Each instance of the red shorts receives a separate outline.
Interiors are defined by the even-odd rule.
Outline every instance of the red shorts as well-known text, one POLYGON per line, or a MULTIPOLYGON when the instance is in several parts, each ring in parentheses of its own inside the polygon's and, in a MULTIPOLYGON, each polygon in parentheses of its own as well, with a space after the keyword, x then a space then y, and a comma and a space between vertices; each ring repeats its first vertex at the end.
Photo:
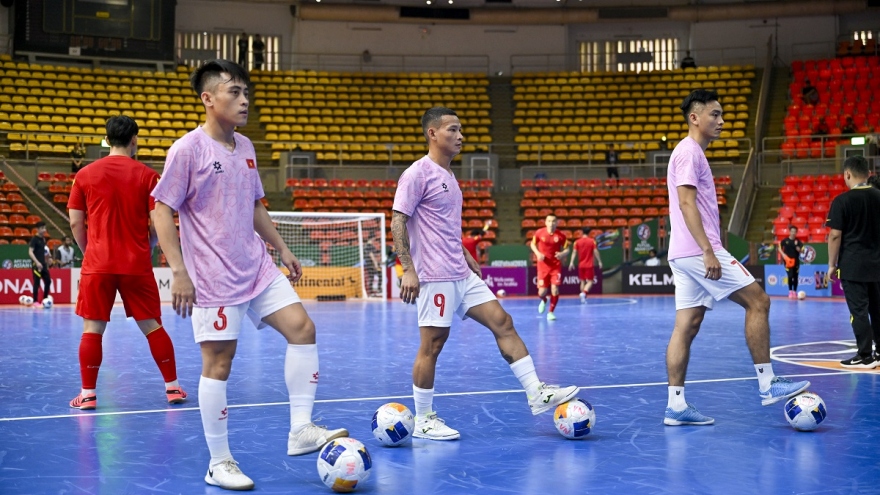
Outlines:
POLYGON ((540 261, 537 266, 537 288, 545 288, 549 286, 557 286, 561 285, 561 265, 550 267, 540 261))
POLYGON ((595 272, 593 266, 586 267, 582 266, 578 266, 578 278, 582 281, 588 281, 592 282, 595 278, 595 272))
POLYGON ((118 291, 123 301, 126 316, 131 317, 138 321, 153 319, 159 320, 161 313, 161 306, 158 289, 153 272, 141 275, 129 275, 97 273, 95 274, 85 274, 81 276, 76 308, 76 314, 86 319, 109 322, 112 308, 118 291))

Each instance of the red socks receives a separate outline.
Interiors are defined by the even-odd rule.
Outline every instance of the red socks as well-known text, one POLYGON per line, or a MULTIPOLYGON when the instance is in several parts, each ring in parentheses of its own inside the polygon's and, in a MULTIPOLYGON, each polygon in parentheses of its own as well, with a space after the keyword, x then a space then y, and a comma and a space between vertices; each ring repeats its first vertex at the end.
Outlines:
POLYGON ((151 332, 146 336, 149 344, 151 353, 166 383, 177 380, 176 365, 173 345, 171 339, 161 325, 159 328, 151 332))
POLYGON ((559 295, 551 295, 550 297, 550 301, 549 312, 553 312, 555 309, 559 299, 559 295))
POLYGON ((79 349, 79 356, 82 386, 83 389, 96 389, 96 385, 99 369, 102 362, 102 334, 84 333, 83 332, 79 349))

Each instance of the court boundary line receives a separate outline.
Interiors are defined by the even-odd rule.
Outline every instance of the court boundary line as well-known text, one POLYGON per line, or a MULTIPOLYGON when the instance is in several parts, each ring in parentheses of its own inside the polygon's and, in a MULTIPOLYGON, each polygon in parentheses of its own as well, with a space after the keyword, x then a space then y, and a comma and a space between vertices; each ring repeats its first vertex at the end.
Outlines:
MULTIPOLYGON (((200 411, 198 406, 181 408, 87 413, 77 413, 42 416, 31 416, 14 418, 0 417, 0 423, 4 422, 23 421, 110 416, 200 411)), ((322 399, 316 400, 314 404, 325 404, 349 402, 411 399, 413 395, 395 395, 393 396, 359 397, 355 398, 322 399)), ((585 386, 579 387, 579 390, 594 390, 620 388, 631 388, 661 386, 668 386, 668 381, 658 382, 585 386)), ((524 393, 523 389, 460 392, 434 393, 434 397, 450 397, 474 395, 485 395, 519 393, 524 393)), ((859 370, 841 370, 822 373, 794 374, 784 375, 788 377, 799 377, 840 376, 856 374, 861 374, 859 370)), ((685 381, 685 385, 757 380, 757 377, 737 377, 685 381)), ((272 402, 268 403, 238 404, 226 406, 232 409, 289 405, 289 402, 272 402)))

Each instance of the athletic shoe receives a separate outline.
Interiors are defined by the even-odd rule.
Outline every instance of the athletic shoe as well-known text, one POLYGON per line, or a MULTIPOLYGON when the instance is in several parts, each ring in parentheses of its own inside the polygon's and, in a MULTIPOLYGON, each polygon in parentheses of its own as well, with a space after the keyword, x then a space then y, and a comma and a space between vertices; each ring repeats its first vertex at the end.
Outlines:
POLYGON ((348 437, 349 433, 345 428, 328 430, 326 426, 321 426, 310 423, 297 432, 290 432, 288 442, 288 455, 293 456, 310 453, 319 450, 325 445, 332 440, 343 437, 348 437))
POLYGON ((37 302, 34 303, 33 303, 31 307, 35 309, 42 309, 43 307, 43 306, 41 303, 37 302))
POLYGON ((430 412, 424 416, 418 416, 413 437, 418 438, 434 440, 455 440, 460 438, 460 433, 456 430, 451 428, 446 425, 444 420, 437 417, 437 412, 430 412))
POLYGON ((714 418, 706 416, 701 413, 691 404, 687 402, 687 408, 681 411, 675 411, 667 406, 663 423, 670 426, 691 425, 710 425, 714 424, 714 418))
POLYGON ((546 302, 542 300, 543 301, 540 301, 538 308, 538 313, 541 314, 544 312, 546 306, 546 302))
POLYGON ((845 368, 852 369, 873 369, 880 366, 880 362, 878 362, 874 356, 862 357, 857 355, 849 359, 841 361, 840 365, 845 368))
POLYGON ((583 292, 582 291, 579 295, 581 305, 586 303, 586 294, 583 292))
POLYGON ((575 397, 578 391, 578 387, 572 386, 562 388, 555 385, 547 385, 542 383, 540 387, 539 392, 536 396, 527 398, 533 415, 537 415, 553 409, 558 405, 568 401, 575 397))
POLYGON ((70 407, 82 410, 92 410, 96 409, 97 401, 95 394, 88 394, 84 396, 80 393, 77 397, 70 401, 70 407))
POLYGON ((805 381, 793 382, 785 377, 776 376, 773 379, 769 390, 760 392, 760 396, 762 400, 762 405, 767 406, 792 397, 806 390, 810 386, 810 381, 805 381))
POLYGON ((556 319, 556 317, 554 313, 552 312, 548 312, 546 317, 548 321, 555 321, 556 319))
POLYGON ((254 482, 239 469, 236 461, 229 459, 218 464, 210 466, 205 477, 205 481, 211 485, 230 490, 250 490, 254 488, 254 482))
POLYGON ((179 387, 176 389, 167 389, 166 392, 167 401, 171 404, 175 404, 184 402, 187 397, 187 393, 181 388, 179 387))
POLYGON ((794 291, 789 291, 788 299, 797 299, 797 293, 794 291))

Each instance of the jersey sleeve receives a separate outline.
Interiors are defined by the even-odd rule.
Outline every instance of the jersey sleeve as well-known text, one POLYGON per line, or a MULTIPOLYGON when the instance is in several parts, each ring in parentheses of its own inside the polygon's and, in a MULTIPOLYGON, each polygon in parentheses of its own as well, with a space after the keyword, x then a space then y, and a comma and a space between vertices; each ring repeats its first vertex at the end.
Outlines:
POLYGON ((257 201, 265 197, 265 194, 261 179, 256 167, 256 162, 254 158, 254 173, 252 174, 254 183, 254 201, 257 201))
POLYGON ((86 211, 86 204, 84 195, 81 184, 82 180, 75 179, 72 185, 67 205, 68 210, 77 210, 86 211))
POLYGON ((670 163, 670 167, 672 171, 675 181, 674 186, 688 185, 696 187, 699 183, 697 171, 698 165, 698 158, 693 153, 685 152, 686 153, 677 154, 670 163))
POLYGON ((144 181, 147 188, 150 192, 150 195, 148 201, 148 211, 154 210, 155 206, 155 200, 152 195, 152 191, 154 190, 160 179, 160 175, 152 169, 148 169, 148 172, 145 174, 144 181))
POLYGON ((399 179, 392 209, 411 217, 424 195, 425 184, 423 178, 412 167, 404 172, 399 179))
POLYGON ((832 229, 843 231, 845 230, 845 221, 843 213, 843 194, 834 199, 829 210, 826 226, 832 229))
MULTIPOLYGON (((151 195, 156 201, 160 201, 177 211, 186 198, 189 191, 190 176, 195 164, 195 154, 192 148, 184 145, 178 146, 173 145, 168 152, 163 173, 152 191, 151 195)), ((175 144, 181 144, 180 140, 175 144)))

